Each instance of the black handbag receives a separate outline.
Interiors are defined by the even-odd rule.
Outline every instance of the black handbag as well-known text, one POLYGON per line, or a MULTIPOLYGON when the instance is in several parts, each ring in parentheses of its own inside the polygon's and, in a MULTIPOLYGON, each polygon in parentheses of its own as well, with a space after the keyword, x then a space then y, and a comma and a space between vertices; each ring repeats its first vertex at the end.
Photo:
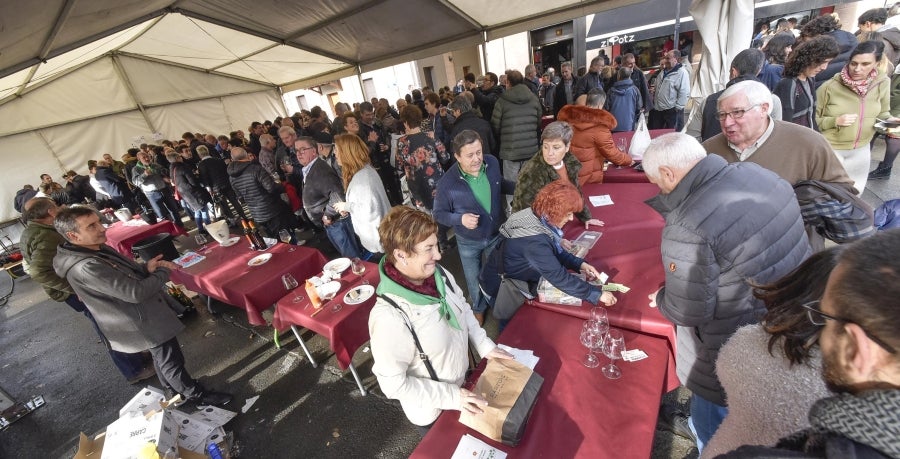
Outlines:
POLYGON ((498 291, 495 296, 493 304, 493 316, 500 320, 507 320, 511 318, 523 304, 526 300, 530 300, 534 299, 531 287, 528 282, 522 280, 510 278, 506 276, 504 263, 504 253, 506 238, 503 238, 495 249, 493 256, 497 257, 497 263, 498 271, 501 281, 498 291))

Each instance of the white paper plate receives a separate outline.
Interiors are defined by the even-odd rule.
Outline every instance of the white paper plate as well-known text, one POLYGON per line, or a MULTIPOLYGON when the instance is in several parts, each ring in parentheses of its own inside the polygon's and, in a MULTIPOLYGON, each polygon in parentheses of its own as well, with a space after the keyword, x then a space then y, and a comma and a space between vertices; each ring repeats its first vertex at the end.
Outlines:
POLYGON ((272 253, 263 253, 265 254, 258 255, 250 259, 247 263, 247 265, 252 267, 259 266, 266 263, 272 257, 272 253))
POLYGON ((327 300, 331 297, 336 296, 337 292, 341 289, 341 283, 338 281, 331 281, 316 287, 317 293, 322 300, 327 300))
POLYGON ((350 267, 352 261, 348 258, 337 258, 325 264, 322 271, 328 271, 340 274, 350 267))
POLYGON ((241 237, 234 236, 236 237, 231 237, 222 243, 221 242, 220 246, 225 247, 229 247, 239 242, 240 238, 241 237))
POLYGON ((374 295, 375 289, 372 285, 360 285, 349 291, 344 297, 344 302, 348 305, 355 305, 360 304, 366 301, 374 295), (351 293, 355 291, 359 291, 359 296, 355 299, 351 299, 351 293))

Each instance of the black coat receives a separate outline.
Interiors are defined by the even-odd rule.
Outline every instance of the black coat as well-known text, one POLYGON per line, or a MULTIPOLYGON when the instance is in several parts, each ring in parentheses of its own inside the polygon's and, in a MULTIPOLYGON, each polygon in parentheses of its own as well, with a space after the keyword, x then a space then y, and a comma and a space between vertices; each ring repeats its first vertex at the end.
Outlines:
POLYGON ((482 149, 483 153, 489 154, 497 156, 499 146, 494 137, 490 123, 486 120, 479 117, 475 111, 470 111, 460 115, 456 120, 452 128, 450 136, 452 140, 457 135, 464 130, 472 130, 476 132, 481 136, 482 142, 482 149))
POLYGON ((253 218, 262 223, 266 222, 280 216, 285 212, 290 212, 280 196, 284 191, 283 186, 275 182, 272 176, 264 170, 259 163, 247 161, 236 161, 229 164, 227 168, 231 183, 235 191, 243 200, 249 209, 253 218))
POLYGON ((133 197, 132 193, 124 179, 113 171, 111 167, 103 167, 97 166, 95 174, 95 178, 100 184, 103 189, 117 205, 131 201, 133 197))
POLYGON ((302 199, 305 212, 311 221, 318 226, 323 226, 322 218, 324 214, 333 219, 339 218, 339 213, 331 206, 335 203, 346 201, 341 179, 337 175, 333 168, 325 161, 317 159, 312 165, 305 181, 303 181, 301 167, 294 168, 293 174, 302 184, 302 199))
POLYGON ((829 63, 825 70, 821 71, 816 77, 816 89, 823 83, 831 79, 835 74, 839 73, 844 66, 849 62, 850 55, 858 43, 856 37, 850 33, 839 29, 825 34, 830 36, 836 40, 839 46, 840 54, 829 63))
POLYGON ((170 167, 170 176, 174 186, 176 187, 182 200, 191 210, 196 211, 201 209, 211 200, 209 195, 201 185, 199 180, 194 174, 192 168, 183 162, 173 162, 170 167))
POLYGON ((36 195, 37 191, 33 189, 27 189, 23 188, 17 192, 14 201, 14 207, 16 211, 21 213, 24 205, 27 201, 31 199, 36 195))
POLYGON ((226 163, 222 159, 211 157, 206 158, 208 159, 201 160, 197 167, 201 182, 205 186, 209 187, 216 192, 221 192, 231 188, 231 184, 227 169, 226 163))
MULTIPOLYGON (((568 104, 565 91, 565 80, 560 80, 555 89, 555 93, 553 101, 553 113, 555 117, 558 114, 562 107, 568 104)), ((576 96, 576 89, 578 85, 578 78, 572 75, 573 80, 571 88, 572 96, 572 102, 574 105, 576 96)))
POLYGON ((473 94, 475 99, 475 103, 480 109, 483 119, 487 120, 491 120, 494 107, 497 101, 504 91, 503 87, 498 84, 487 90, 483 90, 480 88, 476 88, 471 91, 473 94))
POLYGON ((647 80, 642 70, 635 67, 631 75, 631 79, 639 91, 643 102, 643 108, 648 114, 652 107, 649 93, 647 80))

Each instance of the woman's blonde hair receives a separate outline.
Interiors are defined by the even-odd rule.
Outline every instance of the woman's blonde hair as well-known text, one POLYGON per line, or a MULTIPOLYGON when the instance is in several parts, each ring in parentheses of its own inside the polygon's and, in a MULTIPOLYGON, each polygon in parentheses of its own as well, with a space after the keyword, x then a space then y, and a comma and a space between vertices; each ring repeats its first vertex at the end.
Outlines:
POLYGON ((335 153, 338 157, 341 167, 343 184, 346 191, 352 177, 364 167, 370 163, 369 152, 367 144, 360 138, 356 135, 350 134, 343 134, 335 137, 335 153))

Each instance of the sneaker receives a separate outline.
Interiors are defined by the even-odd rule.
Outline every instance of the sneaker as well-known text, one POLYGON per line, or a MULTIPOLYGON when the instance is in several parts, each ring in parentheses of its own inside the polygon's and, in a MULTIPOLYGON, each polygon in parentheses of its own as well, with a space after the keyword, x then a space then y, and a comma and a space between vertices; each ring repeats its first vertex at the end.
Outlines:
POLYGON ((880 166, 868 174, 868 180, 881 180, 890 178, 891 174, 891 167, 885 168, 880 166))
POLYGON ((194 402, 198 405, 226 406, 232 399, 232 395, 224 393, 211 391, 206 391, 200 395, 191 399, 194 402))
POLYGON ((133 385, 157 375, 154 368, 151 364, 151 366, 146 366, 135 376, 127 380, 128 383, 133 385))

